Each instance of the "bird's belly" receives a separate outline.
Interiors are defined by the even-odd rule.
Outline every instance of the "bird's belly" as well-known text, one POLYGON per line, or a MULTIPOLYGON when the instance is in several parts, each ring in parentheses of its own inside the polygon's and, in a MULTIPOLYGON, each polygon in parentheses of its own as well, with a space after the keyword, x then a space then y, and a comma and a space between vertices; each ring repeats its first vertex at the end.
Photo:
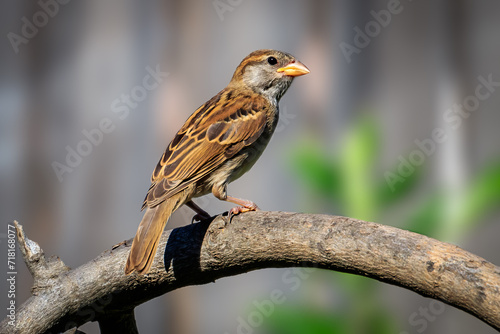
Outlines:
POLYGON ((227 182, 229 183, 236 180, 252 168, 262 154, 266 147, 269 141, 270 137, 266 138, 268 136, 261 136, 258 140, 251 145, 242 149, 241 153, 231 159, 235 160, 236 164, 235 168, 229 176, 227 182))
POLYGON ((220 184, 229 183, 239 178, 249 170, 251 169, 262 153, 262 150, 254 149, 253 150, 252 146, 243 150, 235 156, 230 159, 226 162, 212 174, 212 184, 220 184))
POLYGON ((198 189, 196 197, 210 193, 214 185, 218 186, 229 183, 236 180, 248 171, 254 165, 265 149, 270 139, 270 136, 263 135, 251 145, 246 147, 225 162, 205 179, 198 183, 198 189))

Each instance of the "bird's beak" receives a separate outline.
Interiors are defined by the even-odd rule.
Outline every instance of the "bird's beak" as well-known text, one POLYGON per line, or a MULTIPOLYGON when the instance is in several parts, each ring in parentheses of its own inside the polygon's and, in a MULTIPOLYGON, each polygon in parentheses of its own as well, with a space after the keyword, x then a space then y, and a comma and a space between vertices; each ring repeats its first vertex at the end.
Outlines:
POLYGON ((283 72, 287 75, 292 77, 304 75, 310 73, 309 69, 303 64, 299 61, 295 61, 282 68, 277 69, 277 72, 283 72))

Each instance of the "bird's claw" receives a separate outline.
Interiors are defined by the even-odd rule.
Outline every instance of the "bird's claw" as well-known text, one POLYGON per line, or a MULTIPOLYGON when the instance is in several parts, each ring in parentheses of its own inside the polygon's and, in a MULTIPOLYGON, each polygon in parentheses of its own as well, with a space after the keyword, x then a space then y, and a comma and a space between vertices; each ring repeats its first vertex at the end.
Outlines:
POLYGON ((251 211, 260 211, 260 208, 254 203, 249 201, 248 205, 234 207, 228 211, 228 216, 226 221, 226 225, 231 223, 232 217, 239 214, 239 213, 243 213, 251 211))
POLYGON ((200 222, 204 220, 210 219, 212 217, 208 214, 206 215, 202 214, 198 213, 200 214, 197 214, 192 217, 191 224, 192 224, 196 221, 200 222))
POLYGON ((121 246, 122 245, 126 245, 126 242, 128 241, 125 240, 121 242, 112 246, 111 250, 113 250, 121 246))

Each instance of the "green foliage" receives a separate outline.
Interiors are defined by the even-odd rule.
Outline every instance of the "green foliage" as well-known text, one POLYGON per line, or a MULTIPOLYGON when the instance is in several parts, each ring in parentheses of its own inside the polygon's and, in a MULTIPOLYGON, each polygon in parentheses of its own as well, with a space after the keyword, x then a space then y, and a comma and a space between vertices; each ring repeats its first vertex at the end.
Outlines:
MULTIPOLYGON (((407 196, 411 194, 411 193, 416 187, 421 178, 423 166, 415 166, 415 172, 405 178, 405 181, 397 184, 397 186, 392 189, 388 186, 386 180, 382 180, 378 181, 377 190, 377 195, 378 203, 381 209, 394 205, 407 196)), ((392 169, 392 173, 397 174, 397 165, 392 169)))
POLYGON ((300 174, 300 179, 312 189, 313 189, 320 194, 318 195, 327 196, 335 200, 340 200, 340 173, 338 165, 331 159, 323 154, 320 148, 316 145, 300 145, 296 150, 295 154, 291 156, 291 166, 296 174, 300 174))
POLYGON ((347 135, 340 152, 339 161, 340 169, 341 173, 343 206, 346 211, 346 215, 360 219, 368 220, 373 219, 376 212, 377 203, 376 194, 373 184, 373 166, 378 154, 380 142, 379 134, 372 120, 367 118, 362 118, 347 135))
POLYGON ((480 223, 480 218, 488 212, 494 209, 498 209, 500 201, 500 161, 487 167, 481 172, 479 174, 476 179, 465 193, 462 209, 460 215, 463 224, 465 228, 473 227, 480 223))
POLYGON ((437 194, 429 196, 421 206, 417 207, 416 212, 409 218, 408 222, 405 227, 405 228, 409 230, 420 234, 431 235, 435 235, 438 227, 443 218, 444 212, 444 203, 442 194, 437 194))
MULTIPOLYGON (((381 141, 380 134, 375 122, 370 117, 362 117, 355 123, 342 142, 342 146, 336 155, 325 154, 330 151, 317 143, 305 142, 292 152, 290 157, 292 169, 308 191, 318 198, 324 197, 342 211, 337 213, 360 219, 376 221, 386 211, 415 193, 423 176, 423 166, 415 166, 415 172, 405 178, 404 182, 391 189, 379 174, 378 179, 374 172, 380 163, 378 159, 381 141)), ((406 219, 402 219, 404 227, 415 232, 432 236, 447 237, 453 235, 455 240, 480 223, 480 218, 490 211, 497 208, 500 201, 500 162, 489 166, 479 173, 466 189, 462 190, 460 196, 444 189, 437 189, 429 196, 415 199, 416 204, 406 219), (441 226, 449 226, 443 234, 441 226)), ((392 169, 396 175, 397 166, 392 169)))

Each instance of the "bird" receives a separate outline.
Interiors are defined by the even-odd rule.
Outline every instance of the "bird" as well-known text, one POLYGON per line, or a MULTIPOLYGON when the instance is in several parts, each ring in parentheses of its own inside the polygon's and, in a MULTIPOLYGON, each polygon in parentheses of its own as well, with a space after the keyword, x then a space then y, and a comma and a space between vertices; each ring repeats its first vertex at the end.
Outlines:
POLYGON ((295 77, 311 73, 307 67, 290 54, 276 50, 265 49, 252 52, 240 62, 227 86, 195 111, 186 121, 165 150, 151 176, 151 184, 144 200, 141 211, 146 209, 133 241, 125 267, 125 275, 136 271, 139 275, 148 273, 152 264, 162 232, 169 218, 175 210, 185 204, 196 212, 195 219, 201 220, 211 218, 209 214, 193 202, 193 198, 211 193, 220 200, 231 202, 237 205, 229 211, 229 216, 260 209, 254 202, 228 195, 227 185, 240 177, 252 167, 265 149, 278 123, 279 111, 278 103, 289 87, 295 77))

